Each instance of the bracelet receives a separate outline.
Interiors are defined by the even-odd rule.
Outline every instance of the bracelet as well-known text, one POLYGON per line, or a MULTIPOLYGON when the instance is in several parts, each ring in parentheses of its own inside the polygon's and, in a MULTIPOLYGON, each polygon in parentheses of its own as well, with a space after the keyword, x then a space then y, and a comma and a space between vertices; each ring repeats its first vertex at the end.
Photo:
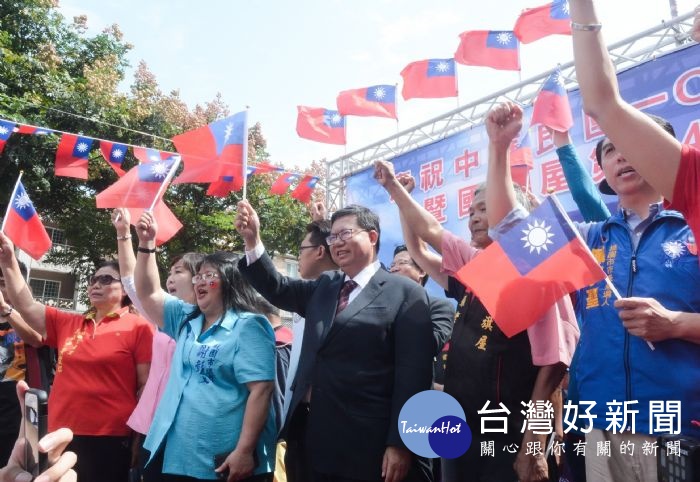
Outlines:
POLYGON ((157 249, 155 248, 150 249, 139 246, 137 249, 138 252, 149 254, 152 254, 157 252, 157 249))
POLYGON ((9 310, 8 311, 4 313, 0 313, 0 317, 2 318, 6 318, 10 316, 14 310, 14 309, 11 305, 7 305, 9 306, 9 310))
POLYGON ((582 24, 574 22, 571 22, 571 26, 573 30, 584 31, 595 32, 600 31, 602 27, 602 23, 582 24))
POLYGON ((129 234, 122 236, 117 236, 116 240, 128 240, 132 238, 133 237, 129 234))

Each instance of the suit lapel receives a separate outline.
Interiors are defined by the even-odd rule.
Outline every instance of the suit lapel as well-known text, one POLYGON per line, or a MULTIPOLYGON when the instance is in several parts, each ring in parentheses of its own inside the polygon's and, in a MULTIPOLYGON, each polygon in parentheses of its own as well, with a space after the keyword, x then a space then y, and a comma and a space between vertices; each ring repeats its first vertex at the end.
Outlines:
POLYGON ((373 302, 382 292, 384 281, 381 268, 370 280, 368 284, 364 287, 357 297, 351 301, 343 311, 335 317, 330 327, 325 333, 321 343, 324 344, 332 338, 345 326, 347 322, 373 302))

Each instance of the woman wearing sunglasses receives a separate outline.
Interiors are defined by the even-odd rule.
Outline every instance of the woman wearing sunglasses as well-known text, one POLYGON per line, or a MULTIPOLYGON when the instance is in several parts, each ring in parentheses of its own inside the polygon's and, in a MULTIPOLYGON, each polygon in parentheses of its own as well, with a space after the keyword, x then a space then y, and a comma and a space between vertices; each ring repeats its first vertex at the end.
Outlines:
POLYGON ((146 212, 141 217, 136 228, 139 244, 135 274, 136 291, 146 315, 177 341, 169 380, 144 444, 151 455, 145 470, 149 477, 152 471, 159 472, 161 481, 228 480, 272 481, 274 465, 276 430, 273 410, 270 402, 275 380, 275 343, 273 331, 266 317, 256 314, 256 294, 238 272, 235 256, 225 253, 207 254, 197 268, 197 273, 192 279, 197 303, 193 305, 180 300, 166 299, 161 288, 155 256, 155 238, 157 227, 152 215, 146 212))
POLYGON ((137 394, 146 381, 150 365, 153 328, 145 319, 131 312, 129 299, 121 286, 118 265, 115 261, 104 262, 88 280, 88 295, 91 307, 86 313, 80 314, 49 307, 34 300, 31 291, 21 274, 14 253, 14 246, 4 234, 0 234, 0 263, 10 301, 28 324, 42 336, 44 343, 57 349, 58 357, 54 382, 49 398, 49 432, 65 426, 75 433, 69 449, 79 455, 76 470, 79 480, 109 482, 126 480, 130 464, 130 430, 125 423, 136 405, 137 394))

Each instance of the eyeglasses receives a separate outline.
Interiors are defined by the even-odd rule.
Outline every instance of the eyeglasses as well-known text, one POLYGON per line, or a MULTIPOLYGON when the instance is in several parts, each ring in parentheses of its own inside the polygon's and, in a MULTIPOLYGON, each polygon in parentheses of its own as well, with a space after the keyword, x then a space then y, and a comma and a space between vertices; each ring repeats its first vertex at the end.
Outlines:
POLYGON ((195 284, 201 281, 207 281, 211 280, 215 278, 219 278, 219 273, 217 272, 211 271, 213 272, 208 272, 201 274, 194 275, 192 278, 192 284, 195 284))
POLYGON ((315 248, 319 246, 320 245, 309 245, 303 246, 305 245, 301 245, 299 248, 300 252, 301 251, 305 249, 315 248))
POLYGON ((106 286, 111 284, 116 281, 120 282, 120 280, 108 274, 104 274, 102 275, 94 275, 89 278, 89 285, 91 286, 97 283, 101 285, 106 286))
POLYGON ((345 229, 335 234, 332 234, 326 237, 326 241, 329 246, 339 241, 347 241, 357 233, 365 231, 365 232, 370 230, 366 229, 362 229, 358 230, 350 229, 345 229))
POLYGON ((390 269, 395 267, 408 265, 412 264, 412 261, 408 260, 400 260, 396 262, 392 262, 390 265, 390 269))

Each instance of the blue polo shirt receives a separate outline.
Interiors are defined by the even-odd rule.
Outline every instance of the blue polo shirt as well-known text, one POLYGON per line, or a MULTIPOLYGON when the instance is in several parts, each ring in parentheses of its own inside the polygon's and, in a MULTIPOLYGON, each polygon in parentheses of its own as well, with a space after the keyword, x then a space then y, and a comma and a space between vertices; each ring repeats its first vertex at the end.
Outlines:
MULTIPOLYGON (((231 452, 236 447, 242 428, 244 415, 249 393, 245 383, 257 381, 273 381, 275 377, 275 342, 273 330, 265 317, 253 313, 228 311, 223 318, 202 334, 203 314, 185 323, 186 318, 196 307, 177 299, 165 301, 163 331, 177 341, 169 379, 143 447, 153 455, 165 443, 163 473, 183 475, 200 479, 216 480, 214 455, 231 452)), ((259 463, 254 474, 274 471, 276 432, 273 407, 271 403, 268 416, 256 448, 259 463)))

